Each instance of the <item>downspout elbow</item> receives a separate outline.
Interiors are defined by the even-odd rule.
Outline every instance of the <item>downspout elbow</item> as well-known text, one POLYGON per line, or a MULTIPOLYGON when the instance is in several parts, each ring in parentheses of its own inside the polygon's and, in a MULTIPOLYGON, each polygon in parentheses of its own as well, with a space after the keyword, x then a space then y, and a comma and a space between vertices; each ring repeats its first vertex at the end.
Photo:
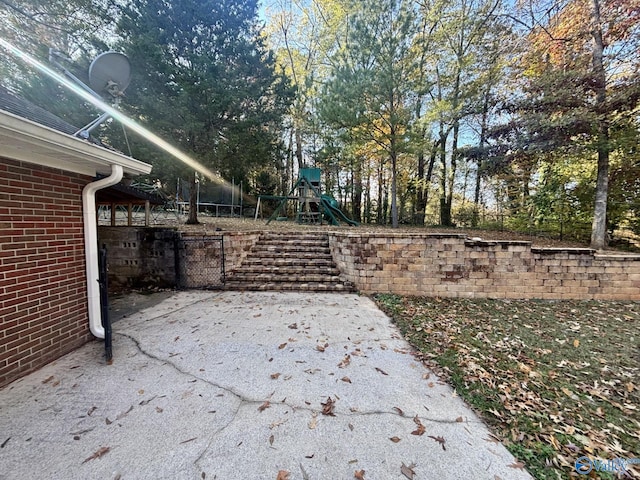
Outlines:
POLYGON ((98 259, 98 247, 96 206, 95 195, 97 191, 119 183, 123 176, 123 168, 119 165, 111 165, 111 174, 107 177, 90 183, 85 186, 82 193, 86 273, 89 326, 92 334, 97 338, 104 339, 105 333, 102 324, 102 318, 100 302, 99 272, 98 259))

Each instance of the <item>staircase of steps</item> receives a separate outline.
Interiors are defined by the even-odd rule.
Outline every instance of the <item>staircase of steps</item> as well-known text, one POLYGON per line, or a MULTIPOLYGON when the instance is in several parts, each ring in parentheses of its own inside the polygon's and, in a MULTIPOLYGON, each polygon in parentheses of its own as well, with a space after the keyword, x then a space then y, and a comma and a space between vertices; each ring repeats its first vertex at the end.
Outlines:
POLYGON ((342 279, 330 252, 328 235, 323 233, 280 233, 270 232, 262 234, 240 266, 227 273, 225 288, 229 290, 260 291, 264 290, 285 291, 339 292, 355 292, 352 284, 342 279))

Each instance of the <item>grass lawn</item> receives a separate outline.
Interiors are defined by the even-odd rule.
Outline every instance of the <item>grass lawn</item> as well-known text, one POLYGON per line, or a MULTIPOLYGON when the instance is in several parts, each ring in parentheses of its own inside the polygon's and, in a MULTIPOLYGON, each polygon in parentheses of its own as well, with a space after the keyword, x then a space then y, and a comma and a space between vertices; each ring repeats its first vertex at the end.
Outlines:
MULTIPOLYGON (((373 297, 380 307, 393 318, 405 337, 418 351, 425 362, 444 379, 450 382, 456 390, 486 421, 494 433, 536 479, 597 478, 618 478, 614 474, 592 471, 590 475, 578 475, 574 468, 574 461, 583 456, 601 460, 640 458, 640 302, 474 300, 407 297, 386 294, 373 297)), ((629 465, 630 471, 623 478, 640 478, 640 465, 629 465)))

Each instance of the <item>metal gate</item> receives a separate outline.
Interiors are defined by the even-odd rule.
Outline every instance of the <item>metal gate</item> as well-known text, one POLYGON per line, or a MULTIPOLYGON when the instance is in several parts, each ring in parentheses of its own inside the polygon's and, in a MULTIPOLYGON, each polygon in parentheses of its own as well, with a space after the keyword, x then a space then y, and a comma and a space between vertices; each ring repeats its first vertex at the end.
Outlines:
POLYGON ((177 283, 180 288, 209 289, 220 289, 224 287, 225 279, 224 242, 223 236, 204 236, 200 237, 182 237, 178 238, 177 258, 177 283))

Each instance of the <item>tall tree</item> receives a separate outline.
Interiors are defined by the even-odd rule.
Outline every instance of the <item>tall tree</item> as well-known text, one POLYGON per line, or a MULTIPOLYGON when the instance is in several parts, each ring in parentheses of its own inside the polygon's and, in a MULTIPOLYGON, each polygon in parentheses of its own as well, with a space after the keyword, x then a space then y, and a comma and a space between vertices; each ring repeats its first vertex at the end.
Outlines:
POLYGON ((472 103, 477 101, 478 93, 476 80, 481 68, 485 67, 479 54, 481 50, 478 46, 485 43, 490 36, 491 30, 495 23, 496 13, 501 4, 501 0, 459 0, 450 4, 443 11, 439 32, 441 48, 438 53, 435 67, 436 83, 435 99, 437 103, 439 125, 438 130, 441 165, 440 220, 443 225, 453 225, 452 210, 455 182, 460 154, 459 149, 461 121, 473 112, 472 103), (447 155, 447 147, 450 140, 450 153, 447 155))
POLYGON ((415 62, 411 44, 415 29, 415 17, 411 2, 404 0, 366 0, 358 4, 358 9, 349 20, 347 43, 334 57, 332 74, 326 85, 323 98, 322 111, 324 118, 330 125, 347 130, 352 139, 362 142, 374 141, 383 152, 391 170, 391 215, 393 228, 398 228, 397 185, 398 161, 400 154, 409 148, 409 134, 412 115, 407 103, 412 91, 412 80, 415 76, 415 62))
MULTIPOLYGON (((218 170, 228 179, 244 180, 253 168, 273 161, 278 150, 282 117, 288 106, 290 91, 284 77, 276 74, 272 56, 263 45, 257 26, 257 0, 133 0, 123 8, 117 31, 125 40, 121 45, 135 67, 132 88, 127 97, 127 107, 137 116, 146 121, 206 165, 218 170)), ((196 174, 190 173, 191 182, 190 215, 188 222, 197 223, 197 209, 195 204, 196 174)), ((153 169, 159 179, 166 181, 161 168, 153 169)))
POLYGON ((618 125, 626 123, 630 116, 634 116, 640 97, 637 50, 640 45, 640 2, 636 0, 558 0, 551 2, 530 0, 528 11, 530 15, 529 28, 530 53, 523 58, 522 69, 526 95, 513 103, 513 111, 518 113, 517 120, 511 125, 525 135, 516 135, 521 150, 526 142, 529 152, 568 151, 583 151, 585 156, 593 158, 597 166, 596 171, 591 246, 595 249, 603 249, 607 244, 607 215, 610 155, 617 146, 614 137, 620 129, 618 125))

